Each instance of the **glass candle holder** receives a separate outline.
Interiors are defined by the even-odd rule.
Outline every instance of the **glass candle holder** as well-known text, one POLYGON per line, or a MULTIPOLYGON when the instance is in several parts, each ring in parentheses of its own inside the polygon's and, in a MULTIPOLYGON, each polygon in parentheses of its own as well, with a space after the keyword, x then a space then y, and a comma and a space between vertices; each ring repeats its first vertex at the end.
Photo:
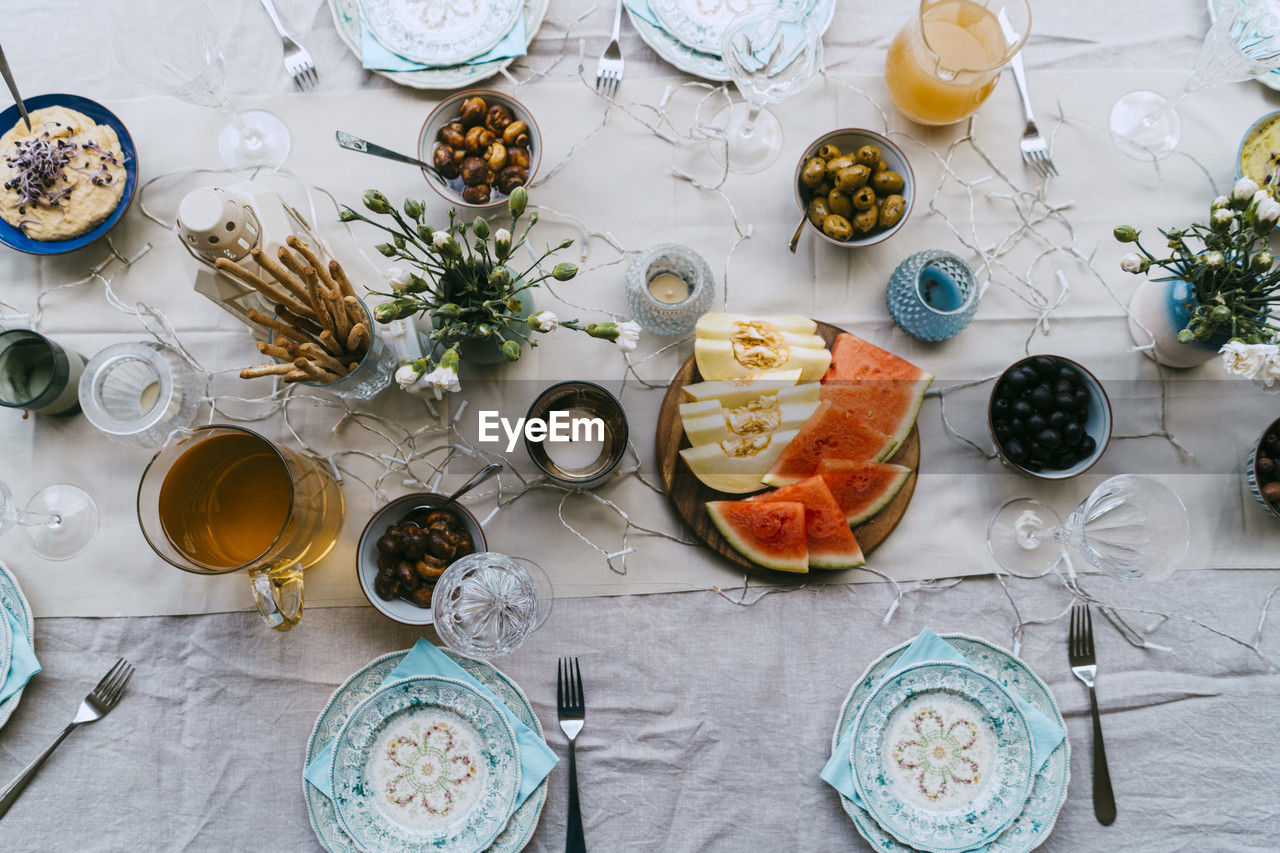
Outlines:
POLYGON ((85 365, 85 359, 73 350, 66 348, 34 331, 25 329, 11 329, 0 333, 0 405, 48 415, 72 414, 79 408, 78 387, 85 365))
POLYGON ((682 336, 692 332, 699 317, 711 307, 715 291, 714 279, 710 268, 700 255, 686 246, 668 243, 654 246, 641 253, 628 269, 624 282, 624 298, 629 311, 642 328, 654 334, 666 336, 682 336))
POLYGON ((385 390, 392 382, 397 363, 394 353, 383 337, 363 300, 359 300, 360 307, 364 314, 364 322, 369 331, 370 339, 369 349, 356 368, 344 376, 329 382, 319 382, 305 381, 298 384, 324 390, 346 399, 370 399, 385 390))
POLYGON ((941 250, 927 250, 911 255, 897 267, 891 277, 887 292, 887 303, 892 320, 906 333, 920 340, 933 342, 945 340, 957 334, 969 324, 978 308, 980 293, 971 270, 959 257, 941 250))
POLYGON ((174 429, 189 427, 194 423, 202 394, 194 372, 175 350, 157 342, 138 342, 113 345, 97 353, 86 367, 79 383, 80 405, 86 418, 113 441, 138 447, 156 448, 162 445, 174 429))
POLYGON ((555 426, 554 415, 565 413, 569 425, 564 429, 573 440, 557 441, 550 433, 544 440, 534 441, 525 434, 525 446, 530 457, 549 480, 562 487, 576 489, 593 489, 611 479, 626 451, 629 432, 625 414, 617 398, 598 384, 582 381, 570 381, 553 385, 541 394, 531 406, 526 416, 528 420, 539 419, 555 426))

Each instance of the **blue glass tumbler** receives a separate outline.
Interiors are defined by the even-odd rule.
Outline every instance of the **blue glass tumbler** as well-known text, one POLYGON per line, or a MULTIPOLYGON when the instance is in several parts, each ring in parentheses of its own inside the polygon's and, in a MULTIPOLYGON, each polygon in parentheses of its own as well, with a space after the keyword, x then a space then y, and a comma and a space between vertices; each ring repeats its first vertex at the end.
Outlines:
POLYGON ((959 257, 941 250, 927 250, 911 255, 895 269, 888 286, 887 301, 890 314, 896 324, 908 334, 920 340, 933 342, 945 340, 957 334, 969 324, 977 310, 980 296, 978 286, 970 269, 959 257))

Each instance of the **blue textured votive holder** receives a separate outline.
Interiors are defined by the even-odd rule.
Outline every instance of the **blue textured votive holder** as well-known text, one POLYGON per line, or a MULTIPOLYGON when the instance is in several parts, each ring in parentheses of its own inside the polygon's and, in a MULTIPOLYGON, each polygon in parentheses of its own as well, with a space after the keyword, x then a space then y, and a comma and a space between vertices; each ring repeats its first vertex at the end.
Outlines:
POLYGON ((887 292, 887 302, 890 314, 896 324, 911 336, 924 341, 941 341, 956 335, 968 325, 978 308, 979 296, 977 284, 970 269, 959 257, 941 250, 927 250, 911 255, 897 267, 891 277, 887 292))

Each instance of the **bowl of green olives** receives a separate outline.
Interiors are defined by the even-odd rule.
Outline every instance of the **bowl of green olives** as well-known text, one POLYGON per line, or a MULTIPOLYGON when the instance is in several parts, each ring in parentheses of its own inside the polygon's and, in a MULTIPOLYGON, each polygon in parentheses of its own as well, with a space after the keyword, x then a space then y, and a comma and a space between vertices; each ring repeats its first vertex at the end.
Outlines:
POLYGON ((1091 468, 1105 452, 1112 431, 1112 413, 1109 399, 1101 383, 1087 370, 1076 362, 1060 356, 1038 355, 1020 360, 1004 371, 995 383, 988 405, 989 423, 997 452, 1001 460, 1018 471, 1040 479, 1059 480, 1071 478, 1091 468))
POLYGON ((448 501, 447 496, 436 493, 415 493, 396 499, 373 515, 361 535, 356 551, 357 576, 363 593, 374 607, 392 620, 409 625, 432 625, 432 594, 436 581, 451 563, 469 554, 487 550, 483 529, 472 513, 459 503, 448 501))
POLYGON ((528 186, 536 173, 541 159, 541 141, 539 128, 531 113, 516 99, 494 90, 477 89, 457 93, 443 100, 428 116, 420 132, 418 144, 418 159, 431 164, 434 170, 422 169, 428 185, 450 204, 476 209, 486 209, 505 204, 510 193, 518 186, 528 186))
POLYGON ((868 246, 884 241, 900 229, 909 216, 914 200, 914 176, 907 158, 900 148, 880 134, 867 130, 850 128, 833 131, 820 137, 809 146, 797 166, 795 177, 795 198, 810 227, 827 242, 844 247, 868 246))

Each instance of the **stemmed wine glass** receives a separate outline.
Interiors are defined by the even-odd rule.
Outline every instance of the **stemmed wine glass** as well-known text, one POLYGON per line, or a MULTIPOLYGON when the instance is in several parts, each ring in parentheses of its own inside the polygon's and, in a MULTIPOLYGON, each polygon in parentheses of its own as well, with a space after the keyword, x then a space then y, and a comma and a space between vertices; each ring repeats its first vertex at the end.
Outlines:
POLYGON ((0 481, 0 535, 15 525, 23 527, 26 538, 35 553, 49 560, 62 560, 69 559, 83 552, 98 530, 98 508, 90 495, 78 486, 62 483, 48 486, 36 493, 24 509, 20 509, 14 504, 10 490, 0 481))
POLYGON ((1137 159, 1159 159, 1171 153, 1176 147, 1181 135, 1181 121, 1177 107, 1191 92, 1223 83, 1242 81, 1260 76, 1280 66, 1280 0, 1227 0, 1219 4, 1219 12, 1202 46, 1191 76, 1176 101, 1150 90, 1138 90, 1127 93, 1115 102, 1110 113, 1109 126, 1113 140, 1123 152, 1137 159))
POLYGON ((1026 498, 1011 500, 998 509, 989 524, 987 542, 993 557, 1012 575, 1032 578, 1046 573, 1058 562, 1068 544, 1081 553, 1089 564, 1120 580, 1159 579, 1172 573, 1186 556, 1190 541, 1189 515, 1177 494, 1153 478, 1125 473, 1106 480, 1062 523, 1056 513, 1042 501, 1026 498))
POLYGON ((437 581, 432 598, 433 623, 442 641, 451 649, 467 656, 485 659, 503 656, 515 650, 545 621, 551 610, 553 599, 550 581, 545 572, 533 561, 492 552, 478 552, 461 558, 450 565, 437 581))
POLYGON ((285 162, 291 146, 290 134, 284 122, 272 112, 261 109, 235 111, 227 94, 224 59, 216 39, 213 16, 208 7, 197 0, 138 0, 129 5, 129 17, 113 34, 113 47, 117 64, 126 74, 191 104, 216 108, 227 122, 218 135, 219 151, 226 165, 232 168, 259 166, 278 168, 285 162))
POLYGON ((706 130, 711 136, 711 151, 716 160, 736 173, 754 173, 765 169, 776 160, 782 149, 783 133, 780 121, 765 105, 778 102, 804 89, 815 77, 821 65, 822 49, 817 23, 803 3, 785 3, 755 4, 731 20, 722 37, 722 56, 726 68, 746 101, 729 104, 713 117, 706 130))

